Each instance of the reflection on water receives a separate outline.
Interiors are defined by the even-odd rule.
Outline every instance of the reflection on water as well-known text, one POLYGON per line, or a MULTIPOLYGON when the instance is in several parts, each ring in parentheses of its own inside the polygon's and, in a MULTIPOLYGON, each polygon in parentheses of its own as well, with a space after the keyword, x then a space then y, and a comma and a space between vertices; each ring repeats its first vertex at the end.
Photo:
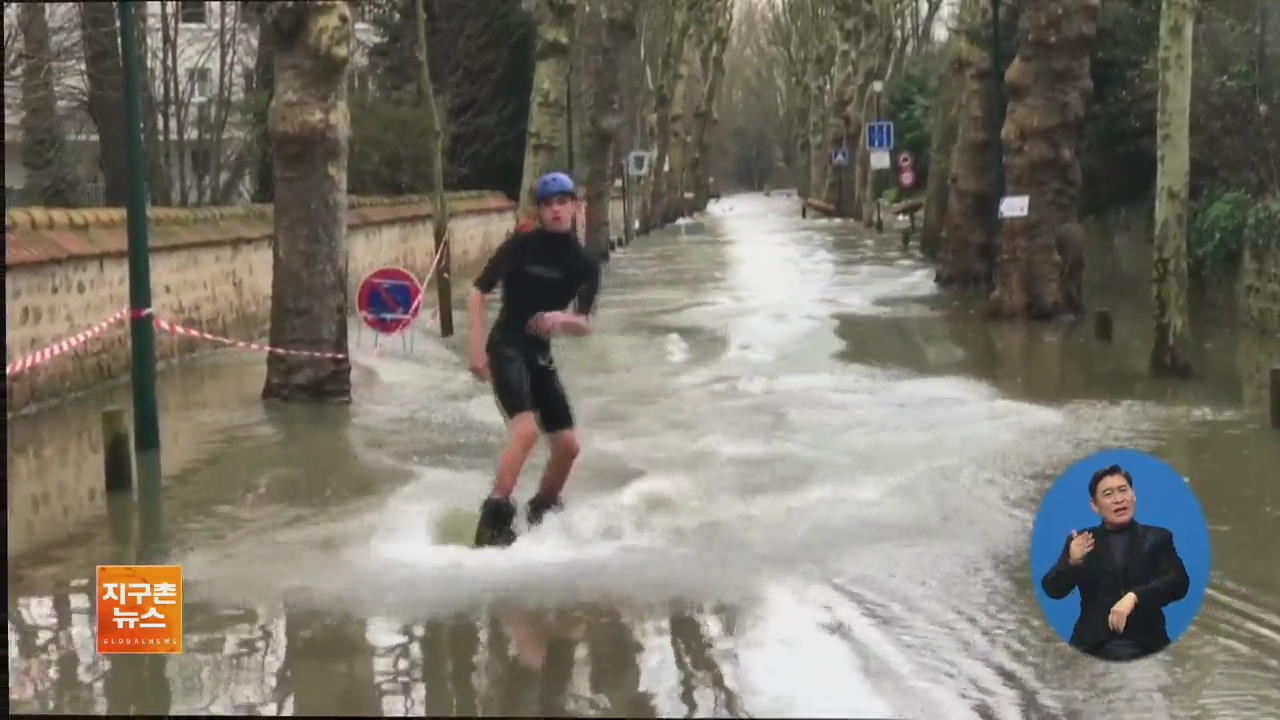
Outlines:
MULTIPOLYGON (((1115 313, 1115 343, 1097 343, 1089 320, 1032 326, 985 322, 977 299, 936 292, 930 269, 890 237, 869 238, 858 224, 799 219, 790 200, 745 197, 718 202, 711 218, 641 240, 610 264, 593 339, 557 344, 557 359, 582 427, 584 449, 564 511, 502 552, 435 545, 435 524, 447 511, 476 508, 486 489, 503 427, 485 390, 463 371, 463 338, 418 337, 412 346, 355 347, 356 393, 350 408, 260 403, 261 358, 230 355, 167 374, 163 561, 182 563, 186 577, 184 654, 152 657, 100 656, 93 651, 93 565, 144 558, 134 500, 114 495, 28 523, 31 507, 98 488, 101 461, 91 437, 102 397, 9 429, 24 449, 10 493, 21 552, 10 551, 10 706, 30 712, 395 715, 826 716, 989 718, 1265 717, 1280 705, 1280 582, 1274 572, 1280 522, 1280 448, 1261 403, 1267 368, 1278 363, 1277 342, 1198 315, 1195 381, 1149 379, 1146 269, 1112 237, 1091 268, 1087 300, 1115 313), (1035 604, 1026 555, 1030 524, 1043 490, 1061 469, 1084 454, 1121 444, 1160 454, 1192 481, 1210 523, 1215 570, 1202 612, 1191 630, 1165 654, 1122 669, 1099 666, 1057 641, 1035 604), (44 440, 60 423, 79 429, 66 439, 44 440)), ((526 475, 536 477, 547 454, 539 447, 526 475)), ((516 495, 522 503, 534 489, 527 478, 516 495)))

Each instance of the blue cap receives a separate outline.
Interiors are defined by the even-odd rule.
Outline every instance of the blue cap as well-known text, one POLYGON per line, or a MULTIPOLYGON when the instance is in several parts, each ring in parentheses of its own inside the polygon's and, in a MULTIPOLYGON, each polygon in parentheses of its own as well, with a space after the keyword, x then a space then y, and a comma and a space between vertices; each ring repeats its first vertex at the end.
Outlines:
POLYGON ((537 182, 535 189, 535 200, 539 203, 553 196, 567 194, 576 197, 576 190, 574 182, 567 174, 560 172, 554 172, 543 175, 537 182))

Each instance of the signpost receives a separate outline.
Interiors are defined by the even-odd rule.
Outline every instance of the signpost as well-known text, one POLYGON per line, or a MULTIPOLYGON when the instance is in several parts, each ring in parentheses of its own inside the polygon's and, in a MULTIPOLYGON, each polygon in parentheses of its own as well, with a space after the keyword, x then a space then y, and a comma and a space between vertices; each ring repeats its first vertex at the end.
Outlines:
POLYGON ((417 316, 421 307, 422 289, 417 279, 407 270, 394 266, 380 268, 369 273, 360 284, 357 294, 357 305, 361 319, 376 332, 389 335, 399 333, 410 325, 417 316))
MULTIPOLYGON (((892 164, 890 156, 890 152, 894 145, 894 125, 892 121, 878 121, 866 123, 866 147, 870 151, 869 166, 871 170, 885 170, 891 168, 892 164)), ((877 231, 882 231, 883 227, 880 215, 880 199, 877 195, 875 199, 877 231)), ((876 81, 876 100, 877 104, 876 113, 879 117, 879 95, 883 85, 880 81, 876 81)), ((873 180, 873 190, 877 189, 878 184, 873 180)))

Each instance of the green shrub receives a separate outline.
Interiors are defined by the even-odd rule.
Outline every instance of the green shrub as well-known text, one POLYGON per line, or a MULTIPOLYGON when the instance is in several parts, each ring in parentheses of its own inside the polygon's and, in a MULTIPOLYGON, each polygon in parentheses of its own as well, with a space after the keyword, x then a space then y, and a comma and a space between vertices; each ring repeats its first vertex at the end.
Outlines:
POLYGON ((1234 268, 1239 261, 1244 245, 1245 232, 1251 209, 1255 201, 1247 194, 1238 190, 1228 190, 1209 194, 1192 210, 1188 240, 1189 269, 1194 277, 1203 278, 1215 272, 1234 268))

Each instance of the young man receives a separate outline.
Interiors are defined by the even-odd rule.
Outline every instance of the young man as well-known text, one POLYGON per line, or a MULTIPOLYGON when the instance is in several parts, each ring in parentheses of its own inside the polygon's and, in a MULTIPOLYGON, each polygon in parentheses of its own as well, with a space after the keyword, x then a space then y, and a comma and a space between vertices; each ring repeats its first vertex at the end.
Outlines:
POLYGON ((537 525, 546 511, 561 508, 560 495, 579 450, 570 404, 559 379, 551 353, 550 338, 559 335, 583 336, 590 332, 589 319, 599 287, 599 263, 588 256, 572 227, 579 206, 573 180, 564 173, 549 173, 538 180, 535 193, 539 223, 522 225, 498 248, 476 280, 468 301, 470 371, 480 380, 490 380, 499 408, 507 419, 508 443, 498 462, 494 487, 483 503, 475 540, 477 546, 510 544, 516 538, 512 525, 517 510, 511 497, 520 472, 541 431, 547 435, 551 452, 538 491, 528 502, 528 523, 537 525), (501 282, 503 305, 484 343, 484 297, 501 282), (576 313, 563 311, 576 298, 576 313))
POLYGON ((1078 587, 1080 610, 1069 643, 1094 657, 1109 660, 1132 660, 1157 652, 1170 644, 1163 607, 1184 598, 1189 590, 1189 575, 1176 551, 1171 531, 1163 527, 1141 524, 1135 518, 1136 497, 1131 474, 1115 465, 1094 472, 1089 485, 1091 509, 1101 517, 1101 524, 1067 537, 1057 563, 1042 577, 1041 586, 1050 598, 1063 599, 1078 587))

